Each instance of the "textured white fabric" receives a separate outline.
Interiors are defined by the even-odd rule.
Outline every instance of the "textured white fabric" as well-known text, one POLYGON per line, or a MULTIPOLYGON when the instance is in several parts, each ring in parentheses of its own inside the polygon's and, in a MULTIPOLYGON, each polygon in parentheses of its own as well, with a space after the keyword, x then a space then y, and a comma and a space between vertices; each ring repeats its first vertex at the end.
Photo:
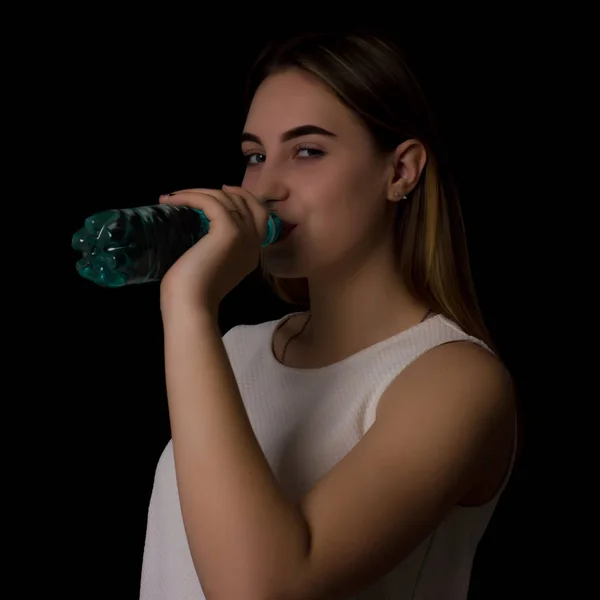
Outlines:
MULTIPOLYGON (((469 340, 484 347, 482 342, 469 336, 447 318, 437 315, 403 332, 365 349, 338 363, 319 369, 300 369, 284 366, 273 355, 271 341, 274 330, 283 319, 250 326, 238 326, 229 331, 223 338, 254 432, 280 484, 292 501, 300 498, 356 445, 374 422, 378 400, 397 374, 426 351, 444 343, 469 340)), ((355 596, 354 600, 466 600, 474 554, 512 470, 512 466, 493 501, 478 507, 455 507, 423 543, 389 573, 367 589, 355 596)), ((141 600, 203 600, 204 596, 193 565, 183 525, 176 484, 172 445, 169 441, 158 463, 149 510, 141 583, 141 600)))

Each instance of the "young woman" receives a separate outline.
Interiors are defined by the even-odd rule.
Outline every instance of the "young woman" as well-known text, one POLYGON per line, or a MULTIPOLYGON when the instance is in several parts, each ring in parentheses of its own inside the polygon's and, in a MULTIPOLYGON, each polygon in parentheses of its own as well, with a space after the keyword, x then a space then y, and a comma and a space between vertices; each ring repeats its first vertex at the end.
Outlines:
POLYGON ((512 380, 494 352, 473 290, 458 199, 442 157, 430 114, 418 84, 399 52, 381 39, 369 35, 309 34, 267 48, 256 62, 249 83, 249 108, 240 146, 248 164, 241 187, 183 190, 160 201, 201 208, 211 220, 211 232, 174 264, 161 283, 167 387, 172 437, 158 464, 150 506, 141 587, 141 599, 278 600, 365 599, 466 600, 474 554, 512 470, 516 444, 516 412, 512 380), (282 298, 308 307, 277 321, 234 328, 221 338, 216 320, 221 299, 259 265, 282 298), (269 211, 275 211, 287 225, 284 239, 261 250, 269 211))

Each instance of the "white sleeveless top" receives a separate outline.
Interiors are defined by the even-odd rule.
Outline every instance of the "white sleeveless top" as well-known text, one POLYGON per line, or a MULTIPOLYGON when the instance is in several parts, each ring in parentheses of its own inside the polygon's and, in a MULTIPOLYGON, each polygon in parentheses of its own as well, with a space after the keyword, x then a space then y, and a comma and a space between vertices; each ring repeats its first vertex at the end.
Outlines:
MULTIPOLYGON (((378 400, 397 374, 425 352, 444 343, 456 341, 471 341, 489 350, 483 342, 466 334, 454 323, 438 315, 332 365, 314 369, 302 369, 283 366, 272 353, 273 332, 283 319, 250 326, 240 325, 228 331, 223 339, 253 430, 279 483, 292 501, 298 500, 357 444, 374 422, 378 400)), ((474 555, 512 470, 515 454, 514 448, 510 468, 500 489, 491 501, 479 507, 455 506, 430 535, 406 558, 384 577, 354 596, 353 600, 466 600, 474 555)), ((193 564, 182 520, 175 475, 172 442, 169 442, 158 462, 149 509, 141 581, 141 600, 201 600, 205 598, 193 564)))

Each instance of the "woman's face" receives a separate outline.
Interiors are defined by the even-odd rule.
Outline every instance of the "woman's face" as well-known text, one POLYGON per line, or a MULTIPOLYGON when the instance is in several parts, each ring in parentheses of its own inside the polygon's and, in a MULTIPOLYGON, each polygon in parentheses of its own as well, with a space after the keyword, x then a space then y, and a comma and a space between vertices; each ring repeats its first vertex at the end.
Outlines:
POLYGON ((242 185, 260 199, 284 221, 297 225, 288 238, 263 250, 263 264, 267 271, 278 277, 308 277, 312 274, 327 274, 352 262, 361 261, 393 233, 393 213, 395 205, 387 200, 394 169, 392 161, 377 151, 367 129, 326 87, 310 75, 298 70, 291 70, 267 78, 257 90, 248 114, 242 137, 242 149, 247 165, 242 185))

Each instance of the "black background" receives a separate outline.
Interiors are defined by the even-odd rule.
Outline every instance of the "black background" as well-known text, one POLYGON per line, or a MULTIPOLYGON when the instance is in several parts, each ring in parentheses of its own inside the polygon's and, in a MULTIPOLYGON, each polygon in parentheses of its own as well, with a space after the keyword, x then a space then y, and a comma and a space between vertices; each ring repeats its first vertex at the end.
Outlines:
MULTIPOLYGON (((52 309, 46 326, 44 387, 53 398, 48 414, 56 424, 49 429, 36 485, 44 492, 43 510, 34 498, 32 511, 50 526, 47 562, 55 565, 43 584, 67 597, 137 598, 148 505, 156 463, 170 436, 164 385, 161 323, 156 284, 107 291, 79 278, 74 267, 77 256, 69 247, 71 235, 91 213, 107 208, 153 204, 161 193, 189 187, 220 187, 223 183, 238 184, 243 170, 238 140, 244 121, 240 103, 247 67, 273 30, 263 26, 233 27, 230 20, 199 21, 184 31, 167 25, 149 30, 142 20, 95 17, 79 19, 77 26, 60 30, 50 52, 37 54, 43 73, 38 83, 49 100, 36 106, 43 125, 44 154, 52 164, 52 192, 62 203, 55 220, 59 220, 61 293, 47 295, 52 309)), ((503 357, 518 383, 527 426, 542 409, 531 359, 538 343, 530 321, 537 308, 536 281, 531 275, 540 257, 535 224, 544 199, 528 192, 525 183, 535 177, 535 166, 523 166, 523 147, 527 147, 536 106, 532 95, 541 61, 530 32, 513 23, 508 28, 490 16, 478 16, 476 28, 459 17, 453 21, 414 19, 391 28, 407 53, 432 103, 451 156, 462 199, 475 278, 485 317, 503 357), (514 182, 518 175, 523 181, 516 192, 514 182)), ((489 527, 476 558, 469 598, 530 598, 535 588, 530 560, 543 545, 532 530, 531 469, 526 444, 525 453, 489 527)), ((255 273, 239 285, 221 304, 220 322, 223 333, 236 324, 270 321, 294 309, 278 301, 255 273)), ((277 32, 321 28, 279 19, 277 32)))

